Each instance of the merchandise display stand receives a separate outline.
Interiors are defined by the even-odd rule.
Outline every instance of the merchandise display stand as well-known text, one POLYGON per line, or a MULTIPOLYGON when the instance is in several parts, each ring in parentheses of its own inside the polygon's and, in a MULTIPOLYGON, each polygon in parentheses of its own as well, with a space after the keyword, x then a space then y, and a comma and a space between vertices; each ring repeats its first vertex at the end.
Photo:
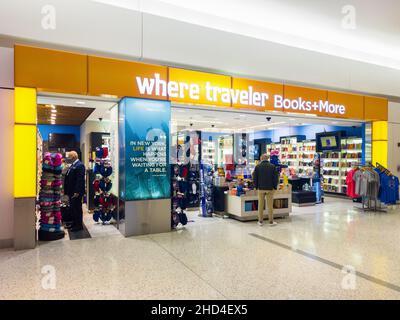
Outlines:
MULTIPOLYGON (((225 200, 226 214, 232 218, 242 221, 249 221, 258 220, 258 196, 256 191, 251 191, 244 195, 238 196, 229 194, 229 192, 225 194, 225 200)), ((280 190, 274 192, 274 201, 273 212, 274 218, 284 218, 288 217, 292 211, 292 187, 289 185, 280 190)), ((264 218, 268 220, 268 213, 266 209, 264 211, 264 218)))
MULTIPOLYGON (((341 195, 346 194, 347 188, 345 183, 347 172, 351 169, 354 164, 362 162, 362 138, 358 137, 343 137, 341 140, 342 150, 339 152, 324 152, 322 155, 323 162, 322 167, 323 181, 322 188, 324 192, 341 195)), ((290 136, 288 137, 281 137, 280 143, 272 143, 267 145, 267 152, 270 156, 273 151, 279 151, 279 159, 281 163, 287 165, 291 173, 295 172, 298 177, 311 177, 313 172, 313 163, 316 150, 316 140, 303 140, 297 136, 290 136)))
POLYGON ((346 177, 349 170, 355 165, 360 163, 362 159, 362 139, 357 137, 341 138, 341 152, 323 152, 323 188, 325 192, 331 193, 346 194, 347 189, 346 182, 346 177))
POLYGON ((93 184, 95 193, 94 200, 94 204, 95 208, 93 216, 94 221, 97 223, 101 221, 103 225, 108 224, 113 218, 116 222, 118 220, 118 216, 117 203, 116 197, 112 194, 110 192, 112 188, 112 183, 110 177, 112 174, 113 170, 111 166, 109 157, 108 156, 109 151, 108 147, 97 147, 96 150, 96 155, 95 166, 93 172, 96 176, 96 180, 94 180, 93 184))
POLYGON ((204 217, 212 217, 214 213, 214 189, 213 178, 214 172, 212 166, 203 164, 201 165, 200 186, 201 184, 200 191, 200 212, 199 216, 204 217))
POLYGON ((186 213, 188 200, 187 197, 188 182, 187 181, 188 173, 187 166, 177 164, 172 167, 171 177, 172 181, 171 186, 172 190, 171 191, 172 196, 171 207, 171 228, 174 229, 180 224, 185 225, 187 224, 187 217, 186 213))
POLYGON ((40 182, 39 204, 40 206, 40 227, 38 235, 40 241, 52 241, 61 239, 65 237, 65 233, 62 226, 61 203, 62 170, 62 155, 57 153, 54 154, 46 153, 43 160, 42 167, 42 174, 40 182))

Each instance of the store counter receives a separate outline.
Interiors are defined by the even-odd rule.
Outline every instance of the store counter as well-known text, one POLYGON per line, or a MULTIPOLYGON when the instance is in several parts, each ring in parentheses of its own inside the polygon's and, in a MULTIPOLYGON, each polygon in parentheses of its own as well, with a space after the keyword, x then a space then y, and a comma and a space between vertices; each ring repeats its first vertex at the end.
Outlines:
MULTIPOLYGON (((225 204, 226 214, 235 219, 242 221, 258 220, 258 198, 257 191, 252 190, 241 196, 232 195, 228 193, 225 194, 225 204)), ((290 185, 281 190, 275 191, 274 198, 274 208, 273 210, 274 218, 284 218, 289 216, 292 211, 292 189, 290 185)), ((266 208, 264 211, 264 218, 268 220, 268 214, 266 208)))

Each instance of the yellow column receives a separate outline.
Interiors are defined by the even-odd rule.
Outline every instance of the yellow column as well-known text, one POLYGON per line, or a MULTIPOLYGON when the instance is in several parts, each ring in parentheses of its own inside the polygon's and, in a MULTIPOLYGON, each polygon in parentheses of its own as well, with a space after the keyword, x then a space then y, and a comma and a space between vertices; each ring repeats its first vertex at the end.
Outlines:
POLYGON ((28 88, 23 88, 17 87, 15 90, 15 101, 14 154, 14 198, 31 198, 36 197, 37 175, 37 155, 36 151, 37 147, 37 98, 36 89, 28 88))
POLYGON ((377 162, 383 166, 387 168, 388 162, 388 121, 373 121, 372 124, 372 165, 376 165, 377 162))

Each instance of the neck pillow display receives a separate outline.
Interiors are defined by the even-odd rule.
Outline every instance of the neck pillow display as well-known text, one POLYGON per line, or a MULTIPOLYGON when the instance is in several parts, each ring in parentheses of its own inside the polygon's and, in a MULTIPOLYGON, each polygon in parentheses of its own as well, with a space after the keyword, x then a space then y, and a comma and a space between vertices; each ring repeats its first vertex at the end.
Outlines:
POLYGON ((96 150, 96 156, 98 159, 102 159, 103 157, 103 148, 97 147, 96 150))
POLYGON ((109 151, 107 147, 103 147, 102 150, 103 148, 103 158, 107 158, 109 154, 109 151))
POLYGON ((100 168, 100 174, 104 177, 108 177, 112 175, 113 171, 112 167, 110 166, 101 165, 100 168))
POLYGON ((55 167, 60 167, 62 164, 62 155, 60 154, 55 154, 51 155, 51 165, 55 167))
POLYGON ((108 181, 104 179, 100 180, 99 186, 100 190, 102 190, 104 192, 109 192, 112 188, 112 182, 108 180, 108 181))
POLYGON ((95 191, 95 192, 99 192, 100 190, 100 182, 99 180, 95 180, 93 183, 93 187, 95 191))
POLYGON ((100 203, 102 206, 102 207, 107 209, 108 208, 112 205, 112 201, 110 197, 102 196, 100 198, 100 203))

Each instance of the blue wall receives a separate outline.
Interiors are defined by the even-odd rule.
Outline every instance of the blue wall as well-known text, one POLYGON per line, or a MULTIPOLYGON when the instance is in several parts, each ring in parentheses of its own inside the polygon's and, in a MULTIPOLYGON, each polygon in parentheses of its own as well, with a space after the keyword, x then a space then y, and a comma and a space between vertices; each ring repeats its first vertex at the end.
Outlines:
POLYGON ((38 125, 38 127, 40 134, 41 134, 44 141, 48 141, 48 139, 49 133, 70 134, 74 134, 77 142, 80 142, 80 126, 75 126, 55 125, 38 125))
POLYGON ((256 132, 254 134, 254 139, 259 139, 270 138, 274 142, 279 142, 281 137, 285 136, 300 135, 305 135, 307 139, 315 139, 316 133, 324 132, 339 131, 346 131, 347 136, 355 136, 362 137, 364 132, 363 126, 355 128, 351 127, 333 126, 327 125, 307 125, 303 126, 297 126, 285 127, 272 130, 256 132))

